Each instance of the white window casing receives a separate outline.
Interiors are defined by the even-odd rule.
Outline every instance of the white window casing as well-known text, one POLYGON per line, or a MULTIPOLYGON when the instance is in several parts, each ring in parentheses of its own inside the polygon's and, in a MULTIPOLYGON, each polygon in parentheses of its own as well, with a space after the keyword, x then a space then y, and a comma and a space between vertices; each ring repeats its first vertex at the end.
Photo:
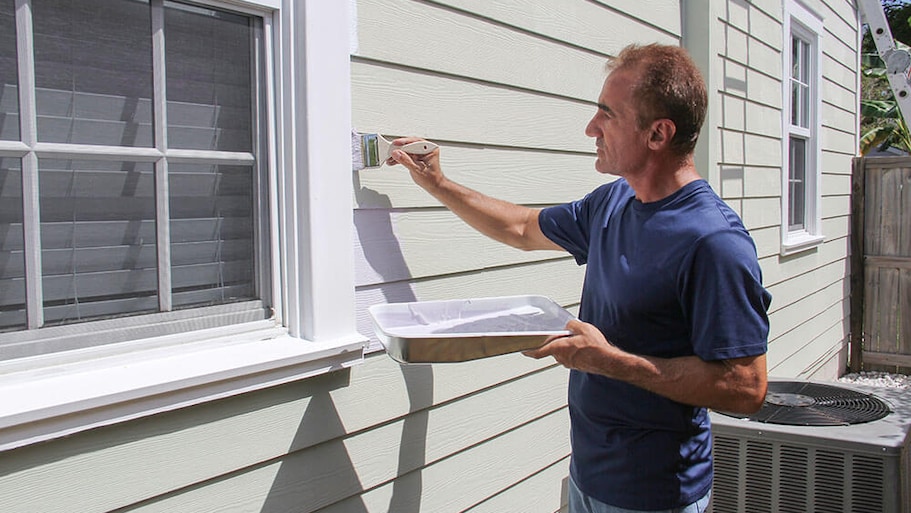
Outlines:
POLYGON ((821 146, 820 142, 822 69, 821 71, 823 24, 822 18, 796 0, 787 0, 784 4, 782 95, 783 99, 782 120, 782 153, 781 254, 788 255, 818 246, 823 242, 821 207, 821 146), (792 187, 795 183, 802 193, 801 197, 792 197, 792 187), (795 41, 799 46, 800 51, 795 63, 792 45, 795 41), (792 77, 796 65, 801 76, 792 77), (802 173, 796 179, 791 173, 798 170, 802 173))
MULTIPOLYGON (((192 309, 157 314, 134 321, 118 319, 84 323, 83 334, 76 325, 66 327, 67 336, 105 337, 109 326, 115 342, 5 360, 0 356, 0 451, 93 428, 284 383, 361 363, 366 337, 356 332, 352 211, 350 127, 351 116, 349 58, 350 3, 283 0, 233 0, 229 2, 195 2, 263 17, 265 132, 260 139, 269 175, 265 210, 271 232, 266 244, 273 272, 266 274, 265 303, 271 304, 275 317, 201 329, 181 330, 133 340, 129 330, 147 330, 151 324, 174 325, 192 321, 192 309)), ((0 140, 0 157, 34 156, 36 144, 46 154, 80 152, 79 146, 40 144, 23 134, 25 142, 0 140)), ((134 161, 159 162, 162 147, 123 149, 134 161)), ((178 162, 210 157, 203 151, 166 149, 169 160, 178 162)), ((217 158, 238 163, 249 162, 247 155, 220 153, 217 158)), ((61 327, 34 329, 45 337, 61 327)), ((112 159, 121 150, 109 147, 112 159)), ((33 115, 25 109, 19 116, 33 115)))

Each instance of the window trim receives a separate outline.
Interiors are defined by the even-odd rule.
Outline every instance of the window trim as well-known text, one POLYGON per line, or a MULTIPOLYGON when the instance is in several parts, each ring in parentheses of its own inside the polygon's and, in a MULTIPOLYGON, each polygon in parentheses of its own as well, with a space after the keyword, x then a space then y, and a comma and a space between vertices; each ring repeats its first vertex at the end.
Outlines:
POLYGON ((796 0, 787 0, 784 5, 782 66, 782 167, 781 190, 781 255, 785 256, 816 247, 825 240, 822 230, 821 161, 820 126, 822 102, 819 85, 823 79, 821 66, 822 58, 822 40, 824 31, 823 18, 796 0), (810 43, 810 97, 809 130, 791 125, 791 42, 795 35, 810 43), (803 229, 791 231, 789 227, 789 216, 790 140, 793 135, 807 141, 807 163, 805 177, 805 225, 803 229))
MULTIPOLYGON (((268 138, 268 160, 271 176, 269 217, 275 230, 271 242, 274 319, 87 348, 0 362, 0 396, 19 399, 0 402, 0 451, 107 425, 284 383, 362 363, 367 338, 356 331, 353 235, 351 215, 352 191, 349 169, 351 120, 349 51, 350 2, 280 2, 276 0, 216 2, 204 0, 203 4, 232 8, 263 16, 266 50, 267 125, 276 135, 268 138)), ((18 144, 2 144, 9 150, 20 149, 18 144)))

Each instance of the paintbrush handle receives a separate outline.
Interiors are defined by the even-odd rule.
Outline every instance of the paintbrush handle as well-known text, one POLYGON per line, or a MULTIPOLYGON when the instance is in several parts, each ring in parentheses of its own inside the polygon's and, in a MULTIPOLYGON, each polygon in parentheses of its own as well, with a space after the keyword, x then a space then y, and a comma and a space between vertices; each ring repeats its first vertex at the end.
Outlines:
POLYGON ((392 150, 398 149, 403 151, 408 154, 425 155, 438 148, 438 145, 428 141, 418 141, 399 146, 392 145, 392 150))

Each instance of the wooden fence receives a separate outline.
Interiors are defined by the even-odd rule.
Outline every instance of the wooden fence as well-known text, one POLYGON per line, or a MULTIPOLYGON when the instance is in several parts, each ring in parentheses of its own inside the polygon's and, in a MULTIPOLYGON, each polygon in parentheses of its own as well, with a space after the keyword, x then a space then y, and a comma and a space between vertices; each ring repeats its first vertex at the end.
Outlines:
POLYGON ((851 352, 850 365, 852 371, 864 370, 911 371, 911 157, 871 157, 855 159, 852 180, 852 239, 851 352))

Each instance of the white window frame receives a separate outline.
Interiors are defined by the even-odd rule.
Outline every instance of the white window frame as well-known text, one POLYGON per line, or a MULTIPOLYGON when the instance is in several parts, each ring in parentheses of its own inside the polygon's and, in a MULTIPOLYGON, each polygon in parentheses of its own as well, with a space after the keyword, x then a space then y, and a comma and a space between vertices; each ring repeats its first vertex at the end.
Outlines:
MULTIPOLYGON (((0 362, 0 451, 123 421, 280 384, 362 363, 367 339, 356 331, 350 144, 351 122, 349 36, 352 16, 350 2, 258 0, 232 0, 228 3, 205 0, 196 2, 262 16, 266 46, 267 125, 275 134, 269 137, 270 201, 272 289, 275 319, 98 346, 0 362)), ((0 143, 10 147, 21 143, 0 143)))
POLYGON ((784 7, 782 96, 783 100, 782 117, 782 172, 781 213, 781 255, 788 255, 816 247, 823 242, 821 207, 821 147, 820 140, 821 114, 822 52, 823 18, 796 0, 786 0, 784 7), (809 108, 809 126, 805 128, 792 126, 791 77, 791 42, 795 35, 810 44, 809 59, 810 75, 809 108), (791 231, 789 224, 790 192, 789 182, 790 172, 790 140, 792 136, 805 139, 807 156, 805 176, 804 228, 791 231))

